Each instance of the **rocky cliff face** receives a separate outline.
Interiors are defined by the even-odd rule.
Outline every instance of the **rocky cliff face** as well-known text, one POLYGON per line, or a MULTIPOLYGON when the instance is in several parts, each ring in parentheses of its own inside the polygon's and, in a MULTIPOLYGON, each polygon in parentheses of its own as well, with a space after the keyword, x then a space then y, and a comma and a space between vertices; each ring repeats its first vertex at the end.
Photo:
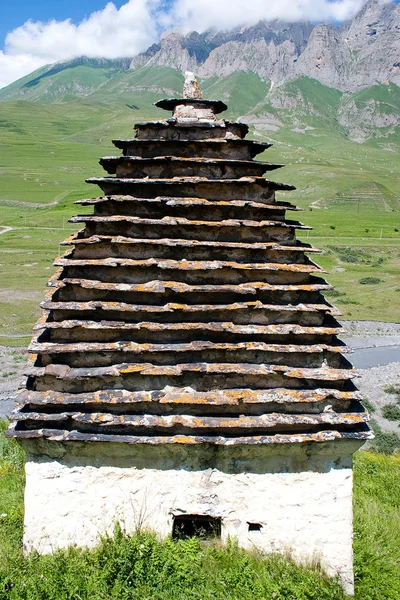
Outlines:
POLYGON ((263 80, 269 80, 279 83, 295 78, 295 64, 298 57, 296 47, 293 41, 287 40, 277 46, 272 39, 268 44, 265 39, 244 42, 230 41, 212 51, 207 59, 198 69, 199 75, 205 78, 213 76, 226 76, 236 71, 242 70, 257 73, 263 80))
POLYGON ((254 72, 262 78, 278 84, 295 79, 302 75, 311 77, 330 87, 353 92, 369 87, 377 83, 387 84, 393 82, 400 85, 400 5, 393 2, 386 3, 381 0, 367 0, 360 12, 350 21, 339 26, 329 23, 320 23, 314 26, 309 23, 260 22, 256 25, 226 32, 207 31, 201 34, 194 32, 184 37, 174 32, 164 38, 159 45, 154 45, 146 52, 132 60, 131 69, 146 64, 169 66, 179 69, 195 69, 201 77, 226 76, 238 70, 254 72))

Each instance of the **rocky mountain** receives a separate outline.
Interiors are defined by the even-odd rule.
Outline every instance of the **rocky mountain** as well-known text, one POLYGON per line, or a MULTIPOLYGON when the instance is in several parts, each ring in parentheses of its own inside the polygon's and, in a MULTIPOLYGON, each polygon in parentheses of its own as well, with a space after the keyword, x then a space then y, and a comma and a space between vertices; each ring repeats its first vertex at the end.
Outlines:
POLYGON ((206 96, 221 98, 229 103, 229 118, 244 118, 262 136, 282 128, 299 133, 316 128, 323 130, 327 128, 358 142, 380 137, 388 148, 398 144, 400 117, 400 4, 378 0, 367 0, 362 9, 352 20, 339 26, 327 23, 287 23, 272 21, 226 31, 193 32, 184 36, 174 31, 136 57, 115 60, 80 58, 43 67, 0 91, 0 101, 21 100, 46 104, 83 101, 89 105, 102 104, 124 110, 146 111, 146 118, 150 117, 151 103, 163 96, 174 96, 182 90, 182 71, 189 69, 196 71, 202 79, 201 84, 206 96))
POLYGON ((377 84, 400 83, 400 5, 393 2, 385 3, 380 0, 367 0, 358 14, 351 20, 339 26, 331 23, 321 23, 314 25, 308 22, 286 23, 278 21, 261 22, 254 26, 237 29, 227 32, 207 31, 201 34, 194 32, 185 37, 174 31, 161 40, 160 44, 151 46, 145 53, 133 58, 130 69, 151 65, 168 66, 182 70, 193 69, 202 77, 225 76, 240 70, 256 73, 262 80, 269 80, 278 85, 305 75, 315 79, 328 86, 344 91, 354 92, 377 84))

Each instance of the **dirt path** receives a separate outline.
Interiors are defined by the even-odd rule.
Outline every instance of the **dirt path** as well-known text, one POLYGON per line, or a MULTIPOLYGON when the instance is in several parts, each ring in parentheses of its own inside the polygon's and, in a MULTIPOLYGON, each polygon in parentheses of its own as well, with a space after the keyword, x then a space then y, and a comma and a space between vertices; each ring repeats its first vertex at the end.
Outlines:
POLYGON ((0 230, 0 235, 1 235, 9 231, 13 230, 13 228, 12 227, 4 226, 0 226, 1 232, 0 230))

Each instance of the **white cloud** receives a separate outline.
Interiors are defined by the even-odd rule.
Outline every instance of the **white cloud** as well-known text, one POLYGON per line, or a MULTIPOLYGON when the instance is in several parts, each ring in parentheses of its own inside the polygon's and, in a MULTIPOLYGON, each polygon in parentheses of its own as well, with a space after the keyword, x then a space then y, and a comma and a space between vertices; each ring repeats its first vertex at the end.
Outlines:
MULTIPOLYGON (((93 13, 76 26, 69 19, 61 22, 53 20, 46 23, 29 21, 9 33, 6 38, 4 52, 0 51, 0 88, 46 64, 81 56, 113 58, 131 56, 143 51, 158 39, 160 30, 168 28, 180 29, 184 33, 194 30, 200 32, 212 27, 225 30, 245 24, 251 24, 263 19, 271 20, 276 18, 291 21, 306 19, 317 21, 331 19, 341 21, 355 14, 367 0, 169 0, 129 0, 119 9, 110 1, 103 10, 93 13)), ((378 0, 383 3, 392 0, 378 0)))
POLYGON ((8 55, 1 51, 0 52, 0 88, 1 88, 18 79, 30 73, 46 63, 35 57, 24 54, 20 54, 13 56, 8 55))
POLYGON ((253 24, 262 19, 272 20, 279 19, 287 21, 310 20, 314 21, 327 20, 334 20, 341 21, 354 15, 364 4, 365 0, 338 0, 334 1, 326 0, 195 0, 176 0, 169 21, 186 33, 193 30, 201 32, 209 28, 216 28, 220 30, 227 30, 243 24, 253 24))
POLYGON ((69 19, 61 22, 53 20, 46 23, 29 21, 9 33, 6 38, 4 52, 0 52, 0 88, 43 65, 80 56, 115 58, 119 57, 132 56, 144 50, 158 39, 157 23, 154 17, 160 0, 130 0, 118 10, 112 2, 108 3, 103 10, 93 13, 86 19, 77 25, 73 24, 69 19))

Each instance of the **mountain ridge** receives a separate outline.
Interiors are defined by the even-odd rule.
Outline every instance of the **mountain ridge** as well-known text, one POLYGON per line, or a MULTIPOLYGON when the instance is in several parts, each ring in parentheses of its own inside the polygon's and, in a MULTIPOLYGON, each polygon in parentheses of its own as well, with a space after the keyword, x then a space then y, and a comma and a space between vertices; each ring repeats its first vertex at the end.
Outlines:
POLYGON ((35 78, 47 76, 74 66, 86 64, 94 68, 100 68, 122 73, 129 70, 137 70, 145 66, 166 66, 180 71, 193 70, 203 79, 225 76, 237 71, 253 72, 263 80, 278 85, 295 80, 304 75, 343 92, 357 92, 377 84, 400 83, 400 4, 378 0, 367 0, 359 12, 351 19, 339 25, 323 22, 313 24, 308 21, 287 22, 275 20, 271 21, 260 21, 254 25, 237 27, 228 31, 207 30, 201 34, 195 31, 184 35, 176 31, 165 34, 158 44, 154 44, 137 56, 113 59, 80 57, 48 65, 0 90, 0 100, 15 98, 17 94, 24 95, 23 87, 28 81, 31 87, 35 78))
POLYGON ((261 79, 274 81, 278 85, 305 75, 344 92, 355 92, 379 83, 385 84, 392 83, 400 84, 399 40, 400 34, 400 5, 393 3, 383 3, 378 0, 368 0, 354 18, 339 25, 321 22, 314 25, 307 21, 290 23, 279 21, 261 21, 255 25, 234 29, 228 32, 208 30, 201 34, 193 32, 185 36, 175 31, 164 37, 160 42, 132 59, 130 69, 153 65, 168 66, 185 70, 196 70, 200 77, 226 76, 235 71, 242 70, 256 73, 261 79))
POLYGON ((357 142, 378 138, 392 143, 391 138, 398 135, 400 120, 400 62, 394 58, 398 49, 397 39, 400 35, 400 4, 382 4, 377 0, 369 0, 352 20, 338 26, 325 23, 312 24, 308 22, 286 23, 280 21, 262 22, 228 31, 209 30, 201 34, 194 32, 184 35, 172 32, 134 58, 108 59, 81 57, 43 67, 0 91, 0 101, 23 100, 46 104, 84 101, 130 108, 147 107, 159 97, 180 94, 183 80, 182 71, 193 68, 198 74, 206 96, 217 96, 229 104, 229 117, 247 119, 263 136, 284 126, 300 133, 314 127, 329 127, 357 142), (355 56, 349 60, 349 53, 355 56))

